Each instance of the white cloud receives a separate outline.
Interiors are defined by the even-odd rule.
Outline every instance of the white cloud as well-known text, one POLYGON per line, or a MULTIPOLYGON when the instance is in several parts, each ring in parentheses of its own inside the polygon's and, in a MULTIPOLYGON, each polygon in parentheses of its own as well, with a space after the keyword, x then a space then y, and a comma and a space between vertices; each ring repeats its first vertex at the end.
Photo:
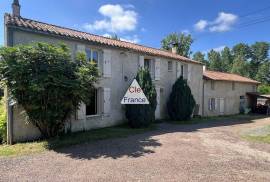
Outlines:
POLYGON ((203 31, 207 29, 211 32, 225 32, 231 30, 233 26, 237 22, 238 18, 238 16, 234 14, 222 12, 220 12, 217 17, 214 21, 201 20, 197 22, 194 26, 195 30, 198 31, 203 31))
POLYGON ((209 23, 205 20, 201 20, 197 22, 194 26, 195 30, 200 31, 204 31, 208 24, 209 23))
POLYGON ((212 49, 217 52, 221 52, 226 46, 224 45, 222 46, 220 46, 218 47, 212 49))
MULTIPOLYGON (((114 33, 135 30, 137 25, 137 13, 133 10, 126 9, 122 6, 118 4, 114 5, 110 4, 102 5, 99 9, 99 13, 105 17, 101 20, 97 20, 93 23, 85 23, 84 28, 90 31, 93 31, 102 30, 114 33)), ((131 7, 130 4, 129 7, 131 7)))
POLYGON ((232 26, 237 22, 238 18, 238 16, 233 14, 222 12, 221 11, 211 27, 208 29, 212 32, 225 32, 231 30, 232 26))
POLYGON ((139 43, 140 41, 140 40, 137 35, 132 35, 134 36, 126 36, 122 38, 120 38, 120 40, 133 43, 139 43))

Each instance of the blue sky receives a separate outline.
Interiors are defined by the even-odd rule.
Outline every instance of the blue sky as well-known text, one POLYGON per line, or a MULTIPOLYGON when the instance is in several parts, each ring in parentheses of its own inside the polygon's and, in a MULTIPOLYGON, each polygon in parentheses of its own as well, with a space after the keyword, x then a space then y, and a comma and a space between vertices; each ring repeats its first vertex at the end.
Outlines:
MULTIPOLYGON (((191 33, 195 40, 192 46, 192 51, 207 51, 211 49, 216 49, 218 50, 224 46, 230 47, 239 42, 252 43, 256 41, 270 41, 270 0, 253 1, 241 0, 149 0, 100 0, 96 1, 92 0, 67 0, 63 1, 49 0, 20 0, 22 8, 21 13, 23 17, 63 26, 101 35, 117 34, 124 40, 131 41, 148 46, 159 48, 161 39, 171 32, 186 32, 191 33)), ((0 13, 2 17, 0 21, 0 44, 3 44, 3 16, 5 12, 11 12, 11 6, 12 0, 2 0, 0 3, 0 13)))

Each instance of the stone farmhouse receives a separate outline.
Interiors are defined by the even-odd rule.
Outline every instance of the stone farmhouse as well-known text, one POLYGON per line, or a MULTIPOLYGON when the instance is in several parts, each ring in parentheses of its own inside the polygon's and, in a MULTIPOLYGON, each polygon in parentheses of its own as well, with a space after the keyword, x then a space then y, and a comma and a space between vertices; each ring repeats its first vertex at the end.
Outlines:
MULTIPOLYGON (((25 18, 20 15, 20 6, 18 1, 14 0, 13 5, 13 14, 4 14, 5 26, 5 46, 13 46, 21 44, 26 44, 34 42, 63 43, 67 44, 72 53, 73 60, 77 51, 84 51, 88 59, 93 60, 97 63, 100 72, 102 76, 96 87, 95 95, 93 97, 94 102, 89 105, 82 104, 80 108, 71 120, 66 127, 70 129, 74 132, 112 126, 119 124, 125 121, 124 106, 120 104, 121 100, 140 67, 145 67, 150 70, 157 93, 157 101, 156 118, 161 119, 168 118, 166 104, 173 85, 178 77, 183 76, 187 81, 191 89, 193 95, 196 101, 196 115, 206 116, 235 114, 239 112, 239 105, 243 96, 248 92, 256 91, 258 82, 236 75, 206 71, 204 73, 204 64, 176 54, 174 50, 171 52, 148 47, 132 43, 108 38, 38 21, 25 18)), ((40 135, 39 131, 33 126, 25 121, 26 116, 22 114, 22 108, 17 104, 8 106, 8 142, 16 142, 37 139, 40 135)))

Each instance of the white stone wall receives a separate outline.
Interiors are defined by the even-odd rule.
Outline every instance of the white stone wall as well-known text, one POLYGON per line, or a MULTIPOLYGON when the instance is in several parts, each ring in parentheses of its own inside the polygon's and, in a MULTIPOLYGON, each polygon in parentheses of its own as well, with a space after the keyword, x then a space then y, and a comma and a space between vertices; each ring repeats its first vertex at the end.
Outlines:
MULTIPOLYGON (((139 56, 144 56, 148 58, 157 58, 131 51, 118 49, 111 47, 99 47, 88 42, 79 42, 67 40, 49 36, 39 35, 38 34, 15 31, 13 39, 15 45, 29 43, 31 42, 44 41, 51 43, 63 42, 67 44, 75 55, 77 45, 82 44, 88 46, 94 46, 100 50, 106 49, 111 51, 111 71, 112 73, 110 78, 101 78, 100 82, 95 86, 101 90, 105 88, 110 88, 110 113, 76 119, 76 116, 72 117, 71 122, 67 124, 67 129, 71 129, 73 131, 79 131, 99 128, 111 126, 119 124, 125 121, 125 117, 124 106, 120 104, 121 100, 129 86, 135 77, 139 66, 139 56), (124 80, 126 76, 127 80, 124 80)), ((161 88, 160 99, 160 114, 161 118, 167 118, 167 109, 166 104, 173 85, 177 77, 176 65, 178 61, 173 60, 173 68, 172 72, 168 72, 168 61, 170 60, 160 57, 160 80, 154 80, 156 87, 161 88)), ((196 64, 188 64, 183 62, 186 68, 186 75, 193 94, 196 101, 200 106, 200 115, 202 112, 202 90, 203 82, 202 77, 203 69, 202 65, 196 64)), ((24 116, 15 108, 15 116, 13 127, 15 141, 22 141, 35 139, 39 136, 37 129, 30 124, 25 124, 24 116)))
MULTIPOLYGON (((249 92, 254 92, 254 86, 256 89, 256 84, 245 83, 235 82, 235 88, 233 91, 232 86, 232 82, 226 81, 214 81, 215 88, 213 91, 211 88, 211 81, 209 80, 205 80, 204 83, 204 111, 203 115, 206 116, 216 116, 221 115, 220 110, 220 103, 219 98, 224 98, 225 104, 224 111, 224 115, 230 115, 239 114, 240 102, 240 96, 245 96, 247 100, 246 93, 249 92), (209 99, 212 98, 216 98, 217 100, 217 108, 214 110, 209 110, 209 99)), ((247 101, 246 99, 246 104, 248 104, 247 101)))

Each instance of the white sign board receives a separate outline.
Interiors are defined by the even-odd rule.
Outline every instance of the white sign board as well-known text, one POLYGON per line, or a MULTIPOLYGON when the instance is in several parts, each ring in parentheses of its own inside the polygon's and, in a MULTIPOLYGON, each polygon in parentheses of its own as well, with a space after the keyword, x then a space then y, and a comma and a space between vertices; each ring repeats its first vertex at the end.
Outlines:
POLYGON ((143 92, 143 91, 138 83, 136 79, 134 79, 134 80, 128 89, 126 93, 121 102, 121 104, 149 104, 149 102, 147 98, 143 92))

